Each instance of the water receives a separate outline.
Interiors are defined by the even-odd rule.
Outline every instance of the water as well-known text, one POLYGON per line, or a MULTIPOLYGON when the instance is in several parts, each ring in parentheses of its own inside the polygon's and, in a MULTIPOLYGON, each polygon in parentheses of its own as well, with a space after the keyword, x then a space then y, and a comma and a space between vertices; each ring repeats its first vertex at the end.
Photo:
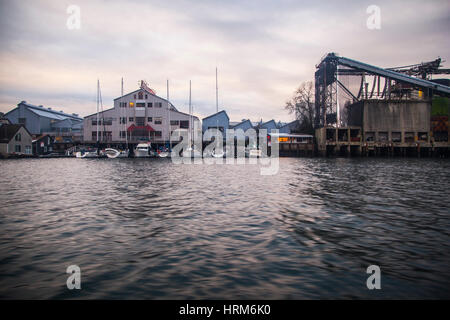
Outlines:
POLYGON ((450 213, 448 207, 450 184, 450 161, 435 159, 328 159, 281 158, 279 174, 272 176, 261 176, 258 165, 174 165, 167 159, 67 159, 0 160, 0 298, 63 299, 83 298, 208 299, 389 298, 450 298, 450 213), (381 267, 381 290, 368 290, 366 268, 374 264, 381 267), (81 267, 81 290, 68 290, 66 268, 75 264, 81 267))

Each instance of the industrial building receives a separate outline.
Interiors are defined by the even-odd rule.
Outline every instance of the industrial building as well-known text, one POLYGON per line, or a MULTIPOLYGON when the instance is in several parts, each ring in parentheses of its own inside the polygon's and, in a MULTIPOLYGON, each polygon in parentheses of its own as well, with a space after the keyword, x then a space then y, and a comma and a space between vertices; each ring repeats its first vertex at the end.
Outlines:
POLYGON ((431 74, 443 74, 450 73, 450 69, 439 69, 440 60, 407 67, 384 69, 343 57, 330 53, 324 57, 316 67, 315 80, 315 96, 316 116, 315 120, 317 149, 321 155, 337 154, 358 155, 364 154, 407 155, 426 155, 448 153, 450 142, 448 126, 450 87, 444 84, 446 79, 433 80, 429 79, 431 74))
POLYGON ((39 136, 44 134, 48 134, 56 138, 57 141, 66 142, 81 141, 82 135, 82 131, 83 119, 76 114, 68 114, 62 111, 57 111, 51 108, 46 108, 41 105, 39 106, 33 105, 22 100, 16 107, 3 116, 14 124, 23 124, 31 134, 35 136, 39 136))
POLYGON ((114 107, 112 108, 94 113, 84 118, 84 142, 91 143, 113 144, 129 142, 135 144, 141 141, 149 141, 156 144, 165 144, 170 140, 170 136, 173 131, 177 129, 188 129, 193 128, 193 124, 198 121, 197 117, 181 112, 175 108, 170 101, 160 97, 142 81, 139 89, 114 99, 114 107))

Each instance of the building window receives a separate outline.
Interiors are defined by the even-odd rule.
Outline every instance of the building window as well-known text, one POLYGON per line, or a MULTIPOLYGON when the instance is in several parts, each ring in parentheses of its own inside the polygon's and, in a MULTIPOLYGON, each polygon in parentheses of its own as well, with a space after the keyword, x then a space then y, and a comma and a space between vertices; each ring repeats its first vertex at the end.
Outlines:
POLYGON ((148 119, 148 122, 152 122, 152 117, 148 117, 147 121, 148 119))
POLYGON ((157 106, 155 107, 162 108, 162 103, 161 102, 157 102, 156 105, 157 106))
POLYGON ((170 123, 172 125, 179 125, 179 120, 171 120, 170 123))
POLYGON ((119 118, 120 120, 120 124, 126 124, 126 117, 121 117, 119 118))
POLYGON ((162 132, 160 131, 155 131, 155 137, 161 137, 162 136, 162 132))
POLYGON ((153 103, 151 102, 149 103, 147 103, 147 107, 150 108, 154 107, 153 106, 153 103))
POLYGON ((128 121, 129 119, 129 122, 133 122, 134 120, 134 118, 133 117, 129 117, 128 121))
POLYGON ((180 128, 184 128, 185 129, 189 128, 189 121, 187 120, 181 120, 180 123, 180 128))
POLYGON ((127 135, 126 136, 126 131, 120 131, 120 136, 121 138, 125 138, 127 135))
POLYGON ((134 94, 134 99, 136 99, 136 94, 134 94))
POLYGON ((142 100, 143 98, 143 94, 144 93, 140 92, 138 94, 138 99, 142 100))
POLYGON ((19 125, 20 124, 26 125, 26 118, 19 118, 18 121, 19 125))
POLYGON ((120 107, 125 108, 127 107, 127 103, 125 102, 120 102, 120 107))
POLYGON ((15 152, 20 153, 21 151, 21 145, 15 145, 15 152))
POLYGON ((146 99, 148 99, 148 95, 146 93, 145 98, 146 99))
POLYGON ((97 132, 96 131, 92 131, 92 139, 93 141, 97 140, 97 132))
POLYGON ((136 107, 145 108, 145 103, 136 103, 136 107))
POLYGON ((134 102, 130 102, 129 105, 130 108, 133 108, 134 106, 134 102))
POLYGON ((19 132, 17 135, 16 133, 15 140, 16 141, 21 141, 21 135, 19 132))
POLYGON ((154 124, 162 124, 162 118, 160 117, 156 117, 158 118, 155 118, 154 124))
POLYGON ((136 125, 139 126, 144 126, 145 124, 145 117, 136 117, 136 125))

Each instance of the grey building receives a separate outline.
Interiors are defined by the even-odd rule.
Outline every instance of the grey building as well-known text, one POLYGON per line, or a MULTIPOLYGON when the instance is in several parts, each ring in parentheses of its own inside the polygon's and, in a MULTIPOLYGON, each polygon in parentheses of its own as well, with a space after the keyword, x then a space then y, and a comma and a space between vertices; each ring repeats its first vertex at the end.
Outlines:
POLYGON ((230 123, 229 118, 226 112, 226 111, 223 110, 216 113, 202 119, 202 130, 203 134, 206 130, 213 128, 213 129, 218 128, 223 134, 225 140, 226 135, 226 131, 229 129, 230 123))
POLYGON ((300 124, 298 120, 295 120, 289 123, 285 124, 284 124, 279 127, 279 132, 282 133, 290 134, 293 133, 300 133, 300 124))
POLYGON ((272 130, 278 129, 276 122, 272 119, 259 125, 258 128, 259 129, 266 129, 269 134, 272 130))
POLYGON ((68 114, 61 111, 56 111, 51 108, 47 108, 30 104, 25 101, 22 101, 12 110, 7 113, 3 116, 14 124, 23 124, 31 134, 37 136, 44 134, 50 134, 51 136, 58 137, 68 137, 75 139, 82 137, 82 131, 83 119, 76 114, 68 114))
POLYGON ((230 124, 230 128, 235 129, 233 130, 242 129, 245 133, 248 129, 253 128, 253 126, 252 122, 248 119, 243 119, 242 121, 238 123, 231 126, 230 124))

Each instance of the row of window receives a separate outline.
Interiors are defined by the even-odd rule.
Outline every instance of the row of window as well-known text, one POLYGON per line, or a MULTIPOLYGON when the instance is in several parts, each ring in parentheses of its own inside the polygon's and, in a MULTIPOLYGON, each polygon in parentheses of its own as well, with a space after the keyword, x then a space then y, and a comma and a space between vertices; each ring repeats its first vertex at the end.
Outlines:
MULTIPOLYGON (((101 131, 99 133, 99 138, 103 138, 110 139, 112 138, 112 132, 108 131, 109 132, 103 132, 103 135, 101 131)), ((151 137, 160 137, 162 136, 162 132, 160 131, 154 131, 150 132, 150 134, 151 137)), ((119 134, 120 138, 130 137, 131 135, 125 131, 120 131, 119 134)), ((92 140, 96 140, 97 138, 97 133, 96 131, 92 131, 92 140)), ((17 151, 15 152, 19 152, 21 151, 17 151)))
MULTIPOLYGON (((154 102, 150 102, 146 103, 137 103, 136 102, 136 107, 141 108, 145 108, 145 107, 149 108, 153 108, 153 106, 156 108, 162 108, 162 102, 158 102, 152 103, 154 102)), ((133 108, 135 105, 135 103, 133 102, 128 102, 130 103, 124 102, 120 102, 119 105, 121 108, 125 108, 128 107, 133 108)))
MULTIPOLYGON (((119 119, 119 123, 122 124, 126 124, 128 119, 128 122, 136 122, 137 125, 145 125, 145 117, 135 117, 137 118, 131 117, 120 117, 119 119)), ((171 120, 170 123, 173 126, 180 126, 180 128, 189 128, 189 121, 187 120, 171 120)), ((147 117, 147 122, 152 122, 156 125, 160 125, 163 124, 163 118, 161 117, 147 117)), ((98 125, 112 125, 113 120, 116 120, 112 118, 107 118, 103 120, 99 118, 98 125)), ((92 125, 97 125, 97 119, 92 119, 92 125)), ((17 140, 17 136, 16 138, 17 142, 21 140, 17 140)))
MULTIPOLYGON (((127 131, 120 131, 119 135, 121 139, 122 138, 128 137, 129 138, 135 135, 125 132, 127 131)), ((150 137, 160 137, 162 136, 162 132, 160 131, 152 131, 149 133, 150 135, 150 137)), ((140 136, 144 136, 148 134, 147 132, 143 132, 145 133, 140 134, 140 136)))

